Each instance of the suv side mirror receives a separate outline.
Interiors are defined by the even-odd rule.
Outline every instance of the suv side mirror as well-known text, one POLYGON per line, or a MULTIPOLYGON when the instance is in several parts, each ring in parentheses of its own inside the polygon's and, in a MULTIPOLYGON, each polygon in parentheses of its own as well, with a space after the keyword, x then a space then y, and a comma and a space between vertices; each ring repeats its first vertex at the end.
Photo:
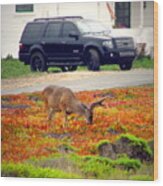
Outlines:
POLYGON ((77 40, 79 37, 78 33, 74 32, 76 31, 72 31, 69 33, 69 37, 75 38, 77 40))

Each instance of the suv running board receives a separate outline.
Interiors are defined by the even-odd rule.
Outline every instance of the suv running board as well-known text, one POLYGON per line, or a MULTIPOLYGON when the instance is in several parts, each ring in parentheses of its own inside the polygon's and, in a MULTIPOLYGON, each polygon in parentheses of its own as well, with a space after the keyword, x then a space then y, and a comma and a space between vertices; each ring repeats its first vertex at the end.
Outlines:
POLYGON ((72 66, 77 65, 81 65, 85 64, 81 61, 77 62, 50 62, 46 65, 50 66, 54 66, 52 65, 59 66, 72 66))

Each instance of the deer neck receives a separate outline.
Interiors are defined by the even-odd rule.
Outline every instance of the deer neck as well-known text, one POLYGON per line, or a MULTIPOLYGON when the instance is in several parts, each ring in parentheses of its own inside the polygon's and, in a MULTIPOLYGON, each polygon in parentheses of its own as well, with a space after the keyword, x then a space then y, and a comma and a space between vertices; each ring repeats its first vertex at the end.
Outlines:
POLYGON ((74 109, 75 113, 79 114, 80 115, 86 115, 87 110, 87 106, 86 105, 79 101, 78 100, 74 106, 76 107, 74 109))

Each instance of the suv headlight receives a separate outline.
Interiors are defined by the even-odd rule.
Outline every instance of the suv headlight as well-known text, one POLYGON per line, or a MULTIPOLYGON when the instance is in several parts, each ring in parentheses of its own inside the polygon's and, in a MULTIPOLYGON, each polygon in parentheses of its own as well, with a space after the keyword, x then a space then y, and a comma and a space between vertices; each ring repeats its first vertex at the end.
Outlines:
POLYGON ((108 40, 103 42, 103 46, 107 48, 113 48, 113 45, 112 40, 108 40))

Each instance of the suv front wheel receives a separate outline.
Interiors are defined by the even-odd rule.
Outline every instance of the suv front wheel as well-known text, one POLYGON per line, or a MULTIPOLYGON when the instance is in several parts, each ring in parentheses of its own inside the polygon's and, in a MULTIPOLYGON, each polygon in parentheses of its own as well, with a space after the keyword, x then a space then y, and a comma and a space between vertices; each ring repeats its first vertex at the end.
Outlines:
POLYGON ((90 49, 86 52, 85 59, 87 66, 88 70, 97 71, 101 70, 100 69, 100 57, 99 52, 95 49, 90 49))
POLYGON ((121 70, 130 70, 132 67, 132 62, 125 62, 127 63, 123 63, 119 64, 121 70))
POLYGON ((30 63, 31 71, 35 72, 36 71, 43 72, 47 70, 47 67, 46 62, 43 56, 40 52, 36 52, 34 53, 33 53, 30 59, 30 63))

